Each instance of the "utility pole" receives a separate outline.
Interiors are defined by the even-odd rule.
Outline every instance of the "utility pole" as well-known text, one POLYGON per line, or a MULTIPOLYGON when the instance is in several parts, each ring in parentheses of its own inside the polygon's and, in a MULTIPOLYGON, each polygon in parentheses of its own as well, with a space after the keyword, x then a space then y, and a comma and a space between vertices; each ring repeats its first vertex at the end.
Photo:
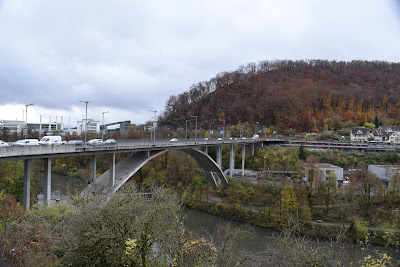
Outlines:
POLYGON ((186 118, 185 122, 186 126, 185 135, 185 141, 187 138, 187 123, 191 121, 192 120, 187 120, 186 118))
POLYGON ((26 121, 26 125, 25 140, 27 138, 28 128, 27 114, 28 106, 35 105, 33 104, 27 104, 25 105, 26 109, 25 108, 26 116, 25 117, 26 121))
POLYGON ((219 120, 223 122, 223 139, 224 141, 225 131, 225 120, 219 120))
POLYGON ((197 118, 198 116, 191 115, 191 117, 194 117, 196 122, 195 139, 195 142, 197 142, 197 118))
POLYGON ((85 134, 84 145, 86 145, 87 137, 87 109, 89 101, 78 101, 86 104, 86 110, 85 125, 85 134))
POLYGON ((102 138, 101 138, 103 142, 104 130, 105 132, 104 123, 104 115, 105 113, 109 113, 109 111, 104 111, 106 112, 102 112, 102 125, 103 129, 102 132, 102 138))
POLYGON ((157 119, 156 115, 157 111, 149 110, 150 112, 154 112, 155 114, 153 118, 154 118, 153 125, 154 131, 154 135, 153 133, 154 137, 154 144, 156 140, 156 124, 157 120, 156 117, 157 119))
POLYGON ((215 123, 213 122, 214 123, 209 123, 210 127, 210 132, 209 130, 210 135, 209 138, 210 136, 210 140, 212 135, 211 134, 212 132, 211 125, 215 123))

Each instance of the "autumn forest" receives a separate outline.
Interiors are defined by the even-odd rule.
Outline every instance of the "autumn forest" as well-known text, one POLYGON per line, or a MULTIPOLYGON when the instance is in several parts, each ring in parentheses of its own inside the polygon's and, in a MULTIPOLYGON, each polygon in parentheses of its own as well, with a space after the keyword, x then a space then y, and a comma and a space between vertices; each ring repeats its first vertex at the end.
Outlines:
POLYGON ((262 125, 267 126, 273 125, 278 128, 285 129, 293 128, 298 131, 317 131, 327 127, 332 130, 359 125, 378 120, 384 124, 400 124, 400 64, 381 61, 353 61, 349 62, 318 60, 296 61, 285 61, 262 61, 257 64, 250 63, 231 72, 223 72, 208 81, 199 82, 191 87, 189 91, 170 97, 166 104, 165 111, 161 121, 164 125, 181 126, 185 119, 193 115, 199 116, 199 122, 205 125, 214 121, 225 120, 227 124, 236 124, 241 121, 251 123, 258 122, 262 125))

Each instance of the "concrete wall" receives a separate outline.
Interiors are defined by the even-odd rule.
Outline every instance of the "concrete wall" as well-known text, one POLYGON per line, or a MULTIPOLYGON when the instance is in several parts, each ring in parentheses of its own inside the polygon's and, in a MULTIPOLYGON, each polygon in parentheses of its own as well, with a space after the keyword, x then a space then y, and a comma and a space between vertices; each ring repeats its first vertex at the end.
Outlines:
POLYGON ((34 146, 16 146, 0 147, 0 158, 2 158, 29 155, 29 156, 34 155, 45 155, 49 154, 70 153, 75 152, 75 145, 36 145, 34 146))

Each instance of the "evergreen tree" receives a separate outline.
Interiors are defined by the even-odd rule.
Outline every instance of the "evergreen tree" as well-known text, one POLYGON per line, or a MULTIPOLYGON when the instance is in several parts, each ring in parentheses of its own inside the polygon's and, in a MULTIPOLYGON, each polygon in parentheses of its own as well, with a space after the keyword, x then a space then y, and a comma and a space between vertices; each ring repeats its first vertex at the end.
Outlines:
POLYGON ((308 155, 307 156, 307 151, 301 143, 301 145, 299 149, 299 158, 300 160, 304 160, 305 161, 307 159, 308 155))

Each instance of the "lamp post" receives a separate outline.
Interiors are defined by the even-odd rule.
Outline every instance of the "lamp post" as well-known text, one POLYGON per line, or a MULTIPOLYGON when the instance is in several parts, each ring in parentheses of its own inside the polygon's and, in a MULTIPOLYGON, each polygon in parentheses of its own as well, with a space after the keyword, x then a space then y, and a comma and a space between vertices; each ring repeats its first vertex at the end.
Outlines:
POLYGON ((215 123, 209 123, 210 127, 210 130, 209 134, 210 140, 212 135, 211 133, 212 133, 211 125, 215 123))
POLYGON ((26 107, 25 111, 26 113, 25 117, 26 121, 26 125, 25 140, 27 137, 28 127, 27 114, 28 106, 35 105, 33 104, 26 104, 25 107, 26 107))
POLYGON ((224 141, 225 131, 225 120, 219 120, 223 122, 223 139, 224 141))
POLYGON ((196 122, 195 139, 195 142, 197 142, 197 118, 198 116, 191 115, 191 117, 194 117, 196 122))
POLYGON ((187 123, 191 121, 192 120, 187 120, 186 118, 185 122, 186 126, 185 135, 185 141, 187 138, 187 123))
POLYGON ((102 112, 102 124, 103 128, 102 135, 102 140, 103 142, 103 137, 105 129, 104 128, 104 115, 105 113, 109 113, 109 111, 104 111, 106 112, 102 112))
POLYGON ((87 135, 87 108, 89 101, 80 101, 78 102, 85 103, 86 107, 86 111, 85 124, 85 134, 84 145, 86 145, 87 135))
POLYGON ((156 119, 156 115, 157 111, 153 110, 149 110, 150 112, 154 112, 155 114, 153 118, 154 118, 153 125, 154 131, 154 135, 153 133, 154 137, 154 143, 156 139, 156 121, 157 123, 156 119))

